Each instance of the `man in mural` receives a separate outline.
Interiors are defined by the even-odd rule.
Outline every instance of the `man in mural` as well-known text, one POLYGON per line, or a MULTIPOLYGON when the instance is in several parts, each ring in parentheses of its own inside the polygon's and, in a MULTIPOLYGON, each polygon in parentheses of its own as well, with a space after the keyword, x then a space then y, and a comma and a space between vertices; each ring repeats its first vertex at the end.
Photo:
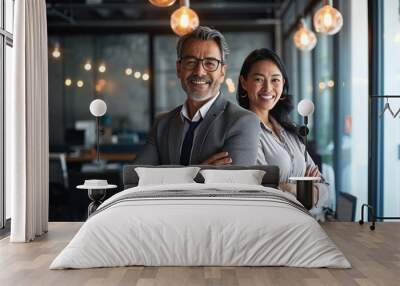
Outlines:
POLYGON ((135 164, 167 165, 172 164, 180 165, 201 164, 224 165, 228 164, 241 165, 255 165, 256 161, 260 127, 259 121, 256 115, 224 99, 220 91, 220 87, 224 80, 227 67, 225 60, 229 50, 223 35, 218 31, 209 27, 199 26, 195 31, 180 38, 177 44, 177 75, 181 82, 182 87, 187 95, 186 101, 180 106, 169 112, 158 117, 150 132, 148 142, 135 160, 135 164))

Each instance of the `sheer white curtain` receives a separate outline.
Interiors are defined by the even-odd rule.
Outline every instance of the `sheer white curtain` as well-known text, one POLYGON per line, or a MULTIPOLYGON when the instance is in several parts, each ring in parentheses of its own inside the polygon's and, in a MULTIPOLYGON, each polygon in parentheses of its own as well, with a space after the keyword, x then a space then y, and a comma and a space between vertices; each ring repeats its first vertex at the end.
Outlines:
POLYGON ((14 34, 14 43, 13 54, 14 58, 13 85, 14 93, 6 101, 6 164, 7 168, 6 179, 6 187, 11 189, 11 233, 10 242, 28 242, 47 231, 48 227, 48 69, 46 7, 45 0, 19 0, 15 3, 14 34))

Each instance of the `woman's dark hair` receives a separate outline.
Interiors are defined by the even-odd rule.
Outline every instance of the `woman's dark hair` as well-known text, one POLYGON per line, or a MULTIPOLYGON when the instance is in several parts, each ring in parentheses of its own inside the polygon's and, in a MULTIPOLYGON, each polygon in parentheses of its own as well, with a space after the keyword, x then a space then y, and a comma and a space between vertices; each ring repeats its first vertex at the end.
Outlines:
POLYGON ((278 67, 284 79, 284 84, 282 93, 281 98, 278 102, 270 112, 273 118, 286 130, 298 136, 299 135, 296 126, 289 116, 289 113, 293 110, 292 97, 289 93, 289 80, 287 74, 286 69, 282 61, 278 55, 274 52, 265 48, 257 49, 253 51, 248 55, 243 64, 240 73, 238 84, 237 100, 240 106, 246 109, 250 109, 249 102, 249 98, 246 91, 243 88, 240 81, 240 76, 243 76, 246 80, 251 69, 255 63, 266 60, 271 61, 278 67))

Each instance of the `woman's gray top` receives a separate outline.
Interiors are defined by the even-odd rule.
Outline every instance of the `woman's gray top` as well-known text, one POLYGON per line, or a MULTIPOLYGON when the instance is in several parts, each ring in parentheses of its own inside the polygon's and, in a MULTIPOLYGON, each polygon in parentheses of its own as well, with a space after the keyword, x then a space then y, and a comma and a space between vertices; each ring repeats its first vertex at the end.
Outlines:
MULTIPOLYGON (((257 164, 262 165, 275 165, 279 167, 280 171, 280 182, 288 182, 290 177, 300 177, 305 175, 306 167, 304 152, 305 150, 305 146, 297 136, 287 131, 274 119, 270 116, 270 121, 274 127, 274 128, 277 133, 278 137, 273 133, 270 127, 261 122, 261 133, 257 159, 257 164)), ((307 153, 307 165, 311 167, 315 165, 311 158, 307 153)))

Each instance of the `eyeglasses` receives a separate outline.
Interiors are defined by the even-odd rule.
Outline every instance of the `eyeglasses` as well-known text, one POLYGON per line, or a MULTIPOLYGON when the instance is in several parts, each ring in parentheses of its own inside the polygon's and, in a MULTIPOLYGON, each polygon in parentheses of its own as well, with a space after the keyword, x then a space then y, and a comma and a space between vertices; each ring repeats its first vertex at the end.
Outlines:
POLYGON ((206 58, 202 59, 191 56, 182 57, 179 61, 185 70, 192 70, 196 68, 199 62, 201 62, 204 69, 205 70, 209 72, 213 72, 217 70, 220 64, 223 64, 223 61, 213 58, 206 58))

